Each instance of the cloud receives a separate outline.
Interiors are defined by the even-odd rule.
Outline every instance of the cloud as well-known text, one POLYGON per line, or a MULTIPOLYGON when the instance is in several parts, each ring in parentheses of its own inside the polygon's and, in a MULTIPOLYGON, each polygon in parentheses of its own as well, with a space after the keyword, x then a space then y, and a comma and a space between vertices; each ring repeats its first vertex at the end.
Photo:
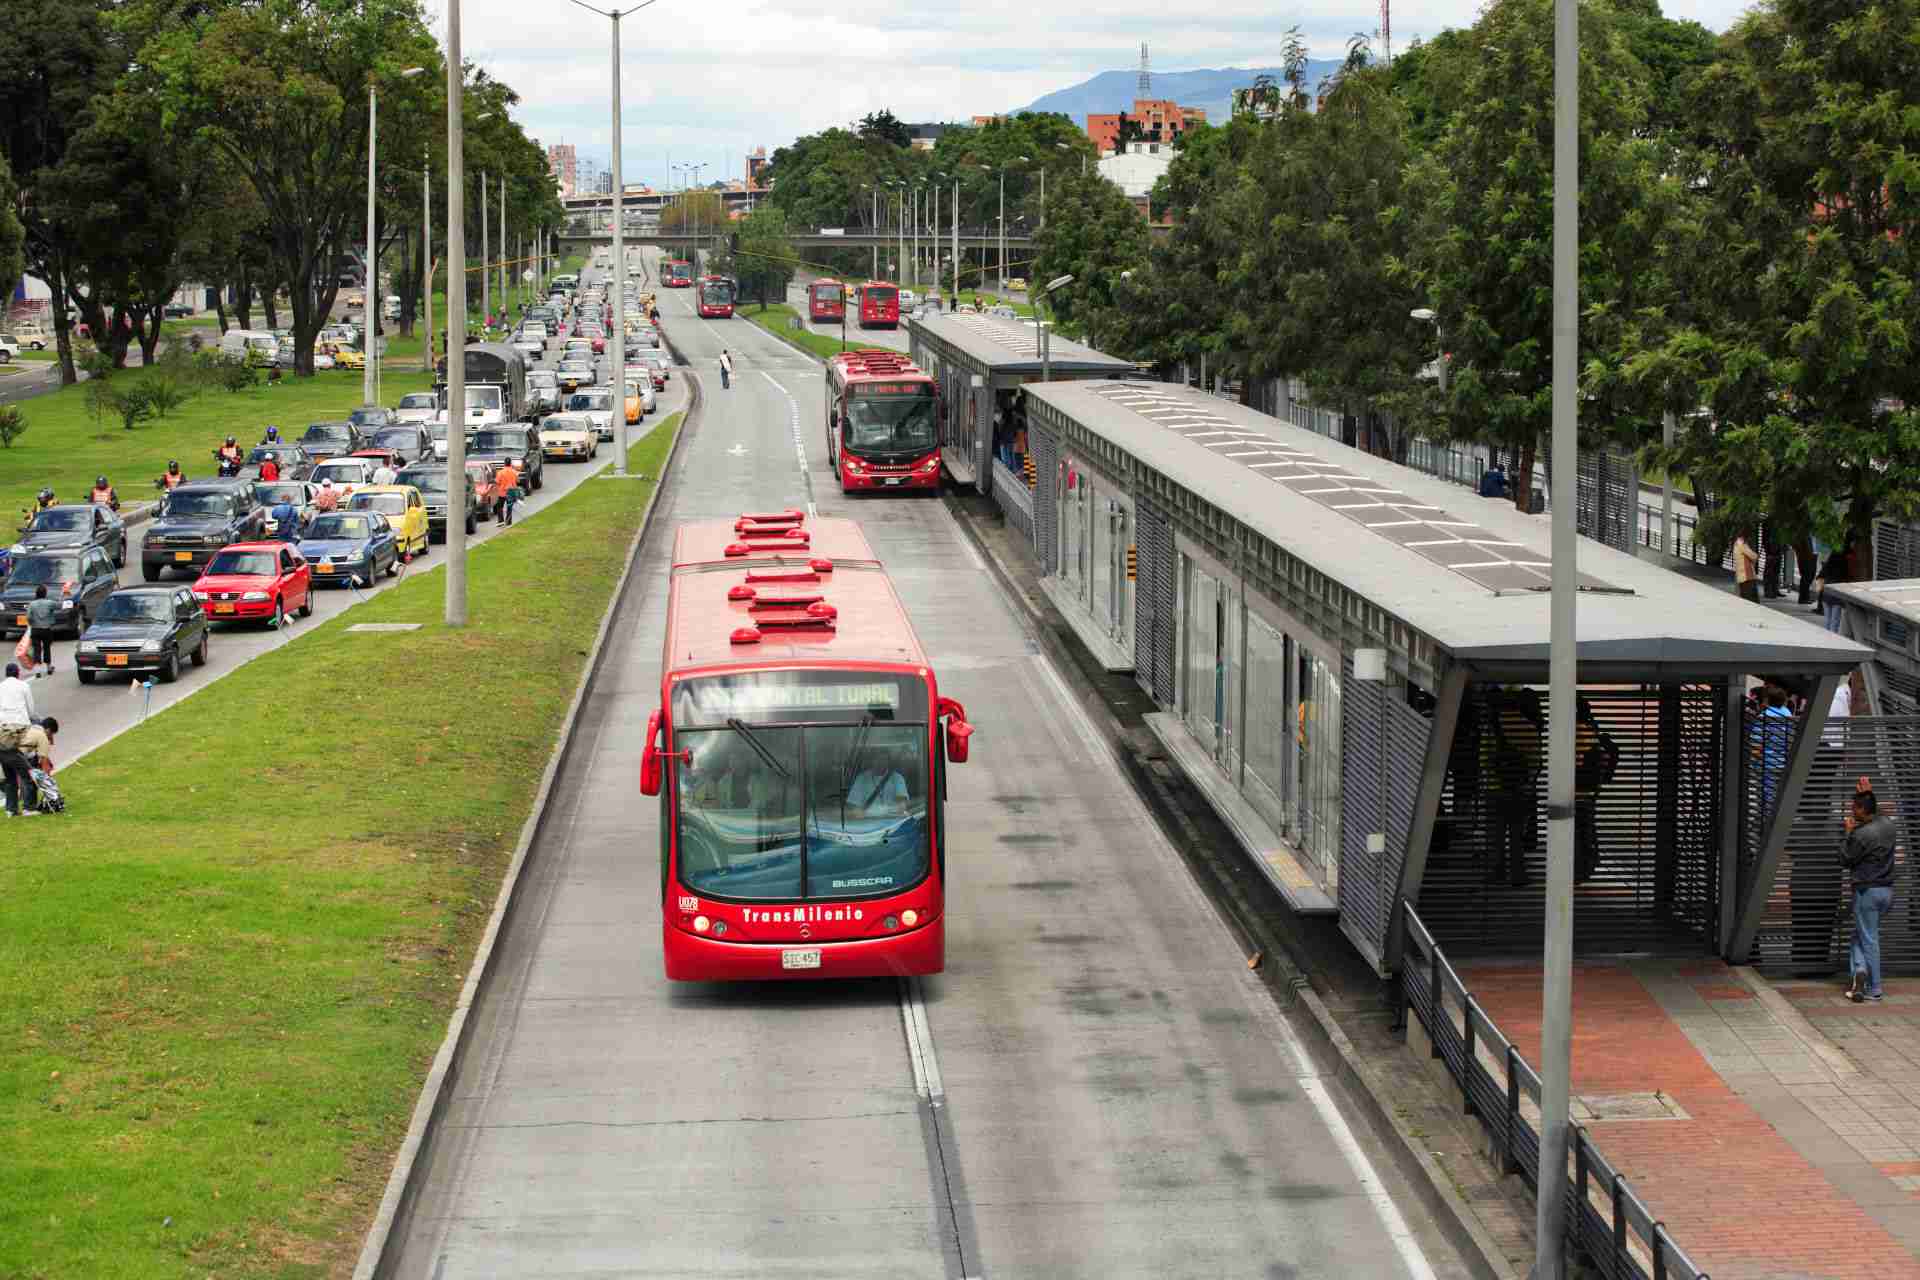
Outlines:
MULTIPOLYGON (((1218 0, 1174 23, 1164 2, 1113 0, 1093 7, 1043 0, 955 5, 948 0, 873 0, 858 6, 813 0, 659 0, 622 21, 625 175, 630 182, 668 182, 667 164, 705 163, 702 180, 741 175, 745 153, 887 108, 904 120, 958 120, 1017 107, 1105 70, 1133 67, 1144 39, 1158 69, 1274 65, 1289 28, 1297 24, 1317 57, 1338 56, 1352 34, 1378 27, 1379 9, 1365 0, 1310 0, 1309 6, 1285 11, 1254 0, 1218 0)), ((572 142, 583 158, 604 166, 611 146, 609 22, 563 0, 461 0, 464 55, 521 94, 515 118, 543 143, 572 142)), ((1476 0, 1440 0, 1393 14, 1395 45, 1472 22, 1476 0)), ((1736 0, 1689 0, 1666 11, 1723 31, 1745 6, 1736 0)))

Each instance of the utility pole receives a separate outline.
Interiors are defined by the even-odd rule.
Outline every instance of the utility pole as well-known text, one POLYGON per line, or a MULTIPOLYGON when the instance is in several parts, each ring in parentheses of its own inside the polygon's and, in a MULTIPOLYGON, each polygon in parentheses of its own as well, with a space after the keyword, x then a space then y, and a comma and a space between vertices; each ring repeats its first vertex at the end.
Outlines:
POLYGON ((508 257, 506 218, 506 178, 503 173, 499 190, 499 229, 498 246, 501 254, 500 271, 500 287, 502 322, 502 328, 506 327, 505 316, 510 304, 510 294, 507 282, 508 257))
POLYGON ((448 241, 449 278, 447 362, 448 477, 445 542, 448 556, 445 578, 444 623, 449 627, 463 627, 468 621, 466 514, 465 483, 452 483, 465 475, 465 432, 464 337, 466 329, 466 252, 464 238, 464 166, 463 65, 460 34, 461 0, 449 0, 447 21, 448 241), (462 339, 457 347, 453 340, 456 335, 462 339))
POLYGON ((376 231, 376 175, 377 97, 375 87, 370 80, 368 87, 368 118, 369 124, 366 209, 365 286, 363 290, 364 317, 363 404, 375 404, 377 347, 375 339, 376 301, 378 282, 376 231))
POLYGON ((952 215, 952 273, 953 289, 950 308, 957 308, 959 300, 961 269, 960 218, 960 180, 957 174, 954 178, 952 215))
POLYGON ((423 149, 423 233, 422 237, 424 286, 423 293, 426 369, 431 376, 434 362, 433 349, 433 312, 431 294, 434 272, 431 251, 431 206, 432 202, 430 152, 423 149))
POLYGON ((624 236, 624 188, 622 152, 621 11, 611 11, 611 68, 612 156, 612 206, 613 210, 612 255, 614 282, 611 293, 617 313, 607 327, 612 340, 612 369, 615 385, 613 420, 615 425, 614 476, 623 478, 627 472, 628 441, 623 380, 625 376, 624 343, 625 318, 624 313, 625 259, 624 236))
POLYGON ((880 275, 878 268, 878 241, 880 233, 879 222, 879 188, 877 182, 873 188, 872 211, 870 219, 870 227, 872 262, 869 279, 878 279, 880 275))
POLYGON ((1577 574, 1578 540, 1575 528, 1578 394, 1578 0, 1555 0, 1554 89, 1551 555, 1547 881, 1545 907, 1540 1158, 1536 1212, 1537 1246, 1534 1280, 1563 1280, 1571 1064, 1572 900, 1575 835, 1575 766, 1577 574))
POLYGON ((488 240, 487 196, 488 178, 486 172, 482 170, 480 176, 480 228, 482 232, 482 253, 481 270, 483 290, 482 310, 484 315, 490 316, 492 311, 491 296, 491 280, 492 274, 488 240))

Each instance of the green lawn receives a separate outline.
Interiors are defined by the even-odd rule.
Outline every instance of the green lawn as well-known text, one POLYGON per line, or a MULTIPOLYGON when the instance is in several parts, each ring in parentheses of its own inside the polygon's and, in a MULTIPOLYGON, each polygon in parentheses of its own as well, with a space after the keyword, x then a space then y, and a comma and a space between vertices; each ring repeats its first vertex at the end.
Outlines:
MULTIPOLYGON (((763 310, 755 303, 736 309, 736 314, 750 320, 768 332, 800 350, 823 359, 840 353, 844 349, 839 336, 830 337, 806 327, 795 329, 789 327, 791 321, 800 317, 799 313, 788 303, 771 303, 763 310)), ((845 349, 858 349, 861 345, 858 329, 849 325, 845 349)))
MULTIPOLYGON (((472 550, 468 628, 441 627, 443 575, 430 567, 343 617, 318 625, 61 771, 69 814, 34 819, 0 863, 0 1276, 118 1278, 343 1276, 357 1253, 576 684, 654 482, 587 483, 536 517, 472 550), (421 622, 414 633, 349 634, 348 623, 421 622)), ((677 426, 674 414, 631 450, 630 467, 657 477, 677 426)))
MULTIPOLYGON (((312 421, 341 418, 361 401, 361 374, 357 371, 322 371, 308 380, 289 375, 273 387, 264 382, 238 394, 207 388, 163 419, 148 419, 129 432, 113 421, 96 422, 87 414, 85 383, 19 402, 29 429, 0 454, 0 521, 14 520, 42 485, 51 485, 62 500, 81 501, 97 474, 108 474, 126 505, 152 497, 151 481, 176 457, 189 477, 213 473, 212 452, 229 433, 248 446, 260 440, 269 422, 297 435, 312 421)), ((382 400, 391 405, 405 392, 426 389, 430 381, 423 373, 382 370, 382 400)), ((136 368, 115 375, 132 383, 152 375, 136 368)))

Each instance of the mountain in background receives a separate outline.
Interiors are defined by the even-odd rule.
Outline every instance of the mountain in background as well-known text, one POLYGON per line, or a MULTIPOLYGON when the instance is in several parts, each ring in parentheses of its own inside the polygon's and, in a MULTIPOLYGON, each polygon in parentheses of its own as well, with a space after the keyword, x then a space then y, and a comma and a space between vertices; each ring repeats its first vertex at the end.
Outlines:
MULTIPOLYGON (((1170 72, 1155 71, 1152 75, 1152 98, 1175 101, 1178 105, 1204 108, 1210 123, 1221 123, 1230 118, 1232 90, 1251 85, 1257 75, 1271 75, 1279 83, 1283 73, 1280 67, 1206 69, 1170 72)), ((1057 112, 1067 115, 1084 128, 1087 115, 1130 111, 1137 92, 1138 70, 1104 71, 1076 85, 1049 93, 1022 109, 1037 112, 1057 112)), ((1310 91, 1340 66, 1339 60, 1309 60, 1305 80, 1310 91)))

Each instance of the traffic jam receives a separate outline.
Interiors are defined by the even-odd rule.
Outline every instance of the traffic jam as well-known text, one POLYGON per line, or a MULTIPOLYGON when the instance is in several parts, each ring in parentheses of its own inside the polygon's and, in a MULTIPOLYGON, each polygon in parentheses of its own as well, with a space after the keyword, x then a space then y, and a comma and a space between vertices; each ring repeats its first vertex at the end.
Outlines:
POLYGON ((333 589, 358 595, 398 576, 446 538, 450 487, 464 485, 466 533, 487 522, 510 526, 517 505, 545 487, 547 464, 592 464, 614 436, 614 412, 633 427, 654 413, 671 376, 649 291, 561 275, 546 301, 524 307, 519 324, 500 340, 466 347, 465 476, 450 478, 444 358, 435 391, 405 393, 394 406, 363 406, 295 432, 265 425, 257 443, 228 436, 213 449, 214 475, 189 478, 176 460, 155 483, 158 496, 144 530, 132 529, 105 475, 81 501, 65 501, 43 488, 13 543, 0 547, 0 630, 26 676, 49 677, 68 665, 83 686, 116 676, 172 684, 186 667, 205 667, 212 634, 232 628, 277 631, 313 614, 318 593, 333 589), (625 331, 625 369, 611 368, 610 325, 625 331), (72 641, 70 662, 53 644, 72 641))

